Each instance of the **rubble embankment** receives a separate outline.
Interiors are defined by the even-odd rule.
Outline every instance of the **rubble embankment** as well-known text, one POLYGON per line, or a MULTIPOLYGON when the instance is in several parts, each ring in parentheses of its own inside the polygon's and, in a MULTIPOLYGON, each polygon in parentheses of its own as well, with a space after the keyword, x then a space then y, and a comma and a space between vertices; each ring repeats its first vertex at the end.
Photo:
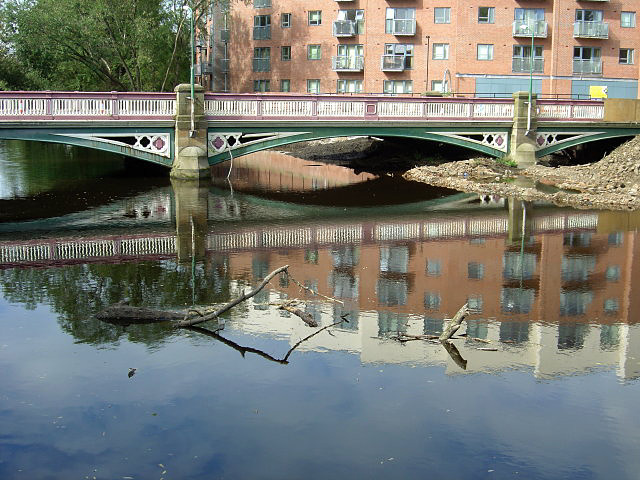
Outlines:
POLYGON ((546 201, 561 206, 567 206, 586 209, 633 210, 640 209, 640 135, 620 146, 597 162, 585 165, 550 167, 539 165, 520 170, 509 167, 493 159, 481 158, 445 163, 434 166, 420 166, 406 171, 403 178, 462 191, 483 194, 494 194, 504 197, 512 197, 528 201, 546 201))

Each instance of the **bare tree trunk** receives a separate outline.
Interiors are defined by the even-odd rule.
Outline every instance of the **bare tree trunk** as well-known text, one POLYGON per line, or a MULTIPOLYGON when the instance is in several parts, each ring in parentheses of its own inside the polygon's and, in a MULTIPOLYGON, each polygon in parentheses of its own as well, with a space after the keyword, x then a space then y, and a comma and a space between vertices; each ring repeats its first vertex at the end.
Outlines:
POLYGON ((457 331, 460 327, 462 322, 469 313, 468 305, 469 304, 465 303, 448 323, 439 338, 440 342, 444 342, 450 339, 457 331))

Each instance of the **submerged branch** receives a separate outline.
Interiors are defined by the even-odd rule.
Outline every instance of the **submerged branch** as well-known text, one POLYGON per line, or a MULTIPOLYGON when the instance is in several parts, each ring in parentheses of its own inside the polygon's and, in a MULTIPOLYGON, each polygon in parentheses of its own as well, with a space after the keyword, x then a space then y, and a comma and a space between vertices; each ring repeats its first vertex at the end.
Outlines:
POLYGON ((449 340, 457 331, 460 327, 462 322, 469 313, 468 305, 466 302, 458 311, 455 315, 447 324, 439 339, 442 342, 449 340))

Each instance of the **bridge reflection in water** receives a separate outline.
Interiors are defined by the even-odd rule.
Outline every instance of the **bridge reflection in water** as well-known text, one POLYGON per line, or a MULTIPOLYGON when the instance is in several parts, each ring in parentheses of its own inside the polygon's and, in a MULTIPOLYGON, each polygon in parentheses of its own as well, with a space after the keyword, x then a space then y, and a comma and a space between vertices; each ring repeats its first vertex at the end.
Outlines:
MULTIPOLYGON (((405 217, 382 216, 365 221, 348 217, 270 226, 262 222, 244 223, 219 220, 243 218, 242 207, 233 196, 212 196, 208 188, 173 184, 173 194, 153 201, 155 215, 174 215, 176 233, 162 232, 34 239, 0 241, 0 269, 62 266, 71 263, 102 263, 172 258, 182 261, 200 260, 209 278, 224 278, 211 273, 222 267, 232 293, 264 276, 272 269, 288 263, 293 277, 319 293, 342 300, 344 304, 321 303, 307 295, 306 309, 323 325, 328 325, 347 312, 349 320, 331 335, 316 336, 299 348, 356 351, 363 362, 444 364, 451 373, 463 372, 440 346, 417 341, 401 344, 389 338, 400 333, 433 335, 442 329, 443 321, 468 301, 473 313, 467 321, 467 340, 457 342, 463 357, 468 361, 466 372, 526 367, 540 378, 584 372, 594 368, 613 368, 622 380, 640 377, 640 307, 637 227, 640 222, 639 214, 548 209, 510 200, 489 208, 474 202, 463 214, 451 212, 469 199, 469 195, 435 201, 419 213, 405 217), (475 337, 490 341, 496 352, 479 351, 475 337)), ((281 282, 252 300, 256 315, 232 314, 229 326, 251 332, 287 337, 292 345, 309 333, 309 329, 263 306, 270 301, 303 295, 297 285, 281 282)))

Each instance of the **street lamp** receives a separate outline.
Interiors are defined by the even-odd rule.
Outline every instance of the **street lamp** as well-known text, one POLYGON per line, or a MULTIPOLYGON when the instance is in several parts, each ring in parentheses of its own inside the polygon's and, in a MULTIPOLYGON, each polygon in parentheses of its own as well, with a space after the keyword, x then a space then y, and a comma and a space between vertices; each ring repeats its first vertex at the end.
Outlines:
POLYGON ((531 128, 532 102, 532 91, 533 85, 532 81, 534 58, 534 48, 535 26, 534 22, 531 29, 531 40, 530 63, 530 72, 529 85, 528 106, 527 125, 527 129, 525 135, 529 135, 531 128))
POLYGON ((194 9, 186 3, 184 7, 185 14, 189 13, 190 19, 190 85, 191 107, 190 129, 189 136, 194 138, 195 134, 195 96, 194 92, 195 74, 194 58, 195 52, 194 27, 194 9))

